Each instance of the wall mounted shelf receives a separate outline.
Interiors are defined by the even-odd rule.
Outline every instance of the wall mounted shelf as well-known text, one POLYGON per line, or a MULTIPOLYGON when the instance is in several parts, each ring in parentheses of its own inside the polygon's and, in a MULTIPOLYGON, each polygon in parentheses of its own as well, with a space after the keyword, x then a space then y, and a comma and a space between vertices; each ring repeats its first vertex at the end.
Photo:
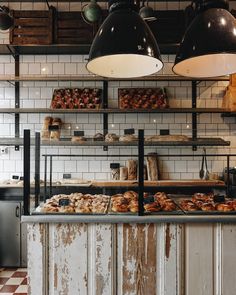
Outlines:
MULTIPOLYGON (((145 146, 155 147, 176 146, 214 146, 229 146, 231 143, 220 138, 199 138, 196 140, 191 140, 183 142, 174 141, 166 142, 167 141, 159 142, 145 142, 145 146)), ((137 147, 139 142, 113 142, 95 141, 89 140, 83 143, 71 142, 70 139, 61 140, 59 141, 44 141, 46 140, 41 141, 41 146, 76 146, 85 147, 89 146, 114 147, 137 147)), ((0 138, 0 145, 7 146, 13 146, 17 145, 22 146, 23 144, 23 138, 0 138)), ((31 144, 33 145, 35 142, 34 138, 31 138, 31 144)))
POLYGON ((223 113, 222 115, 229 117, 236 116, 236 113, 232 114, 230 110, 219 108, 177 108, 155 109, 119 109, 115 108, 101 109, 61 109, 39 108, 35 109, 31 108, 0 108, 0 113, 12 113, 16 114, 39 113, 49 113, 54 114, 52 113, 61 114, 91 114, 89 113, 96 114, 117 114, 122 113, 126 114, 130 113, 132 114, 141 113, 145 113, 149 114, 154 113, 191 113, 199 113, 197 114, 206 113, 223 113))

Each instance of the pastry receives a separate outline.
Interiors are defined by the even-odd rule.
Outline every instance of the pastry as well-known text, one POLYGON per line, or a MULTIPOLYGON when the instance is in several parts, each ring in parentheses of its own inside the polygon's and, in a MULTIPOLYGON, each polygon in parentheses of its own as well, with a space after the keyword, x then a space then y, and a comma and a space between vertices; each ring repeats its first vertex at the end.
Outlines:
POLYGON ((234 209, 234 208, 231 204, 227 204, 221 203, 222 204, 217 204, 216 206, 216 210, 219 211, 227 212, 235 210, 234 209))
POLYGON ((104 135, 100 133, 96 133, 93 138, 94 141, 104 141, 104 135))
POLYGON ((113 133, 109 133, 107 134, 106 134, 105 138, 105 142, 115 142, 119 141, 119 137, 115 134, 113 133))
POLYGON ((83 136, 73 136, 71 139, 72 142, 78 142, 82 143, 86 141, 86 138, 83 136))
POLYGON ((128 135, 124 135, 120 136, 119 141, 124 142, 131 142, 136 141, 139 139, 133 134, 126 134, 128 135))
POLYGON ((132 200, 137 200, 138 196, 138 194, 136 192, 132 191, 128 191, 124 193, 123 196, 125 199, 132 200))
POLYGON ((156 203, 147 203, 149 204, 145 204, 144 207, 145 211, 148 212, 156 212, 161 211, 161 206, 156 203))
POLYGON ((128 175, 128 180, 137 180, 137 161, 135 160, 129 160, 127 161, 128 175))
POLYGON ((189 211, 197 211, 198 209, 198 208, 192 201, 188 200, 183 200, 180 202, 180 206, 184 209, 182 210, 189 211))
POLYGON ((201 208, 202 211, 215 211, 215 205, 212 203, 203 203, 200 208, 201 208))

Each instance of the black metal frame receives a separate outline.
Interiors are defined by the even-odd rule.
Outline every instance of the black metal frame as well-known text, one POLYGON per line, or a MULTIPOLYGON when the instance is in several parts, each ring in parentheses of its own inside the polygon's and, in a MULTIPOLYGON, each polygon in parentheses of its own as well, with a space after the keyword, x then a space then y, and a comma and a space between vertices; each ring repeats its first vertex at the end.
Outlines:
MULTIPOLYGON (((65 154, 43 154, 45 166, 44 177, 44 203, 48 197, 51 197, 53 192, 52 187, 52 179, 53 161, 53 157, 80 157, 84 156, 93 158, 96 157, 105 157, 109 158, 122 157, 138 157, 139 170, 138 171, 138 187, 132 187, 131 189, 138 190, 139 198, 138 200, 139 204, 139 210, 138 214, 141 216, 144 215, 144 199, 143 195, 145 190, 150 191, 148 190, 160 189, 165 190, 166 188, 162 186, 150 187, 144 185, 144 157, 147 156, 144 152, 145 147, 144 142, 144 130, 138 130, 138 154, 134 155, 127 154, 119 155, 91 155, 71 154, 73 155, 65 154), (47 189, 48 157, 49 159, 49 194, 47 194, 48 190, 47 189)), ((30 130, 24 130, 24 215, 29 215, 30 193, 30 149, 31 145, 30 140, 30 130)), ((39 206, 40 192, 40 133, 36 133, 35 150, 35 207, 39 206)), ((236 154, 206 154, 207 157, 226 157, 227 161, 227 170, 226 191, 228 195, 230 192, 229 172, 230 162, 230 157, 236 157, 236 154)), ((159 158, 164 157, 182 157, 180 158, 189 157, 202 157, 202 154, 172 154, 170 155, 166 154, 158 155, 159 158)), ((113 188, 105 188, 108 190, 116 190, 119 188, 113 188)), ((128 187, 120 187, 121 192, 128 187)), ((180 188, 182 191, 183 187, 180 188)))

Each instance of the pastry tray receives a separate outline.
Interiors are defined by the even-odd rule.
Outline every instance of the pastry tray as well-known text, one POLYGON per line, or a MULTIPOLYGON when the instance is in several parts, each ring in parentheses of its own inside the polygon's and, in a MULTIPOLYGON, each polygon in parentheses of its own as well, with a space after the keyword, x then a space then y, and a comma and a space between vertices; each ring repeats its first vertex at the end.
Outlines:
POLYGON ((184 200, 188 200, 191 201, 192 195, 169 195, 167 196, 171 196, 174 201, 178 206, 184 213, 184 214, 189 215, 235 215, 236 213, 236 211, 229 211, 227 212, 215 210, 216 211, 204 211, 200 210, 192 211, 188 211, 182 208, 180 204, 180 202, 184 200))
MULTIPOLYGON (((177 206, 177 210, 171 211, 164 211, 148 212, 144 210, 144 214, 147 215, 183 215, 184 213, 177 203, 171 198, 177 206)), ((112 211, 112 202, 110 198, 110 202, 108 212, 109 215, 138 215, 138 212, 129 212, 131 211, 125 212, 116 212, 112 211)))
POLYGON ((183 211, 175 200, 171 197, 172 195, 167 194, 167 197, 173 201, 177 207, 176 210, 170 211, 162 211, 164 210, 153 212, 148 212, 144 211, 145 215, 183 215, 184 213, 183 211))
POLYGON ((41 207, 39 205, 36 209, 35 207, 35 210, 31 212, 31 215, 85 215, 83 216, 92 215, 107 215, 108 213, 108 209, 110 205, 111 201, 110 201, 111 199, 109 198, 105 211, 106 212, 98 213, 94 213, 92 212, 88 213, 84 213, 80 212, 82 213, 75 212, 70 213, 56 212, 41 212, 36 210, 38 209, 39 211, 41 207))

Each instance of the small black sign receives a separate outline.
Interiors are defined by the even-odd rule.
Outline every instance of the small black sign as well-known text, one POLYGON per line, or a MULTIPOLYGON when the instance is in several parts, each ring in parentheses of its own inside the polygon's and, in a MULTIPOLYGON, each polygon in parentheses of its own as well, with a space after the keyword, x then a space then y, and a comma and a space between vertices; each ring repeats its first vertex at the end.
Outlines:
POLYGON ((131 129, 124 129, 124 134, 127 135, 131 135, 135 133, 135 132, 134 128, 129 128, 131 129))
POLYGON ((71 174, 63 174, 63 179, 71 179, 71 174))
POLYGON ((14 176, 13 174, 12 179, 17 180, 19 179, 19 176, 15 175, 14 176))
POLYGON ((74 131, 74 136, 84 136, 84 131, 74 131))
POLYGON ((169 135, 169 129, 163 129, 161 130, 160 131, 160 135, 169 135))
POLYGON ((225 201, 225 196, 223 195, 214 195, 214 202, 219 203, 224 203, 225 201))
POLYGON ((116 169, 120 168, 120 163, 111 163, 110 166, 111 169, 116 169))
POLYGON ((22 176, 21 175, 20 180, 24 180, 24 177, 22 176))
POLYGON ((59 202, 59 206, 68 206, 70 201, 68 200, 70 199, 60 199, 59 202))
POLYGON ((49 128, 49 131, 58 131, 59 129, 59 125, 51 125, 47 128, 49 128))

